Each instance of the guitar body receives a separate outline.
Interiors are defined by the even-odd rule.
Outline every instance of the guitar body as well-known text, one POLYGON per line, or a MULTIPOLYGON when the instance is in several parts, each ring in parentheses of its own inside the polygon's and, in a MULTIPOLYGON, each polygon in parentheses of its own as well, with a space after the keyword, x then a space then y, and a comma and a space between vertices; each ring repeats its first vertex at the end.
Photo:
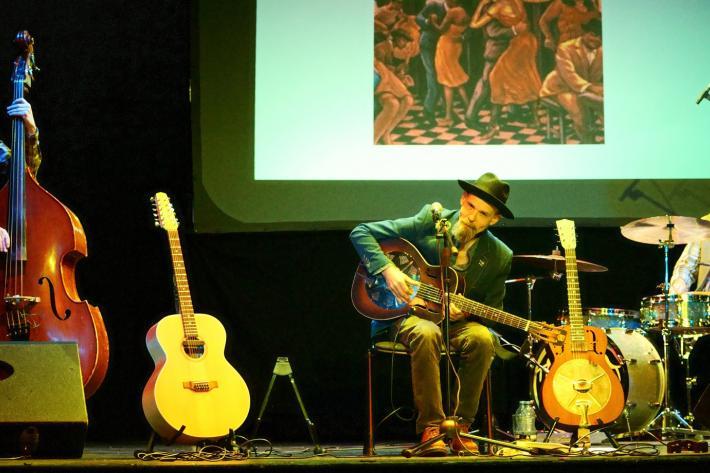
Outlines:
MULTIPOLYGON (((355 274, 351 291, 351 297, 353 304, 357 311, 366 317, 375 320, 390 320, 410 314, 438 323, 442 320, 441 304, 428 300, 423 300, 421 304, 412 306, 398 302, 388 289, 384 277, 380 275, 374 276, 370 275, 364 265, 360 262, 355 274)), ((440 266, 430 265, 412 243, 400 238, 385 240, 380 243, 381 249, 394 264, 404 273, 411 278, 423 284, 441 289, 440 277, 441 273, 440 266)), ((449 268, 449 284, 451 293, 460 294, 464 292, 464 281, 455 270, 449 268)), ((412 287, 416 297, 420 287, 412 287)))
POLYGON ((224 327, 216 318, 206 314, 194 314, 194 320, 200 331, 200 336, 204 349, 189 355, 183 344, 184 330, 180 314, 164 317, 147 332, 146 343, 155 364, 155 369, 144 389, 142 399, 144 413, 153 430, 163 438, 172 440, 184 425, 184 431, 174 440, 178 443, 194 443, 201 440, 222 438, 229 434, 230 429, 236 430, 246 419, 250 405, 249 391, 243 379, 224 357, 226 334, 224 327))
POLYGON ((559 418, 558 422, 562 427, 575 428, 583 423, 583 405, 587 407, 586 413, 589 423, 593 426, 610 424, 620 416, 625 406, 625 398, 622 384, 606 356, 607 344, 607 336, 603 329, 596 327, 584 326, 584 345, 590 349, 583 351, 576 351, 570 336, 566 337, 564 346, 552 347, 554 358, 547 374, 542 382, 542 394, 543 406, 547 415, 552 419, 559 418))

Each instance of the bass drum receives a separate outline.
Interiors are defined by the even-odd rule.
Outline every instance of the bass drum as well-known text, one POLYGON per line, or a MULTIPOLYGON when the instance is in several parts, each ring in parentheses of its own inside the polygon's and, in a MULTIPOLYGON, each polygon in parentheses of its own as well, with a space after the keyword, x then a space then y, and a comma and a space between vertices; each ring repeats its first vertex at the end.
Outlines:
POLYGON ((607 332, 608 337, 620 351, 628 372, 628 389, 626 407, 622 415, 609 429, 612 433, 633 435, 647 428, 656 416, 660 410, 665 392, 665 384, 663 362, 658 352, 650 340, 646 337, 642 331, 630 331, 619 329, 612 329, 607 332))
MULTIPOLYGON (((633 434, 645 429, 659 412, 665 389, 662 361, 656 349, 641 331, 618 328, 611 328, 606 330, 609 342, 607 358, 614 370, 620 378, 626 398, 626 407, 622 416, 609 427, 610 432, 617 434, 626 433, 633 434)), ((544 423, 549 427, 553 420, 546 417, 540 394, 545 372, 539 368, 533 368, 531 383, 531 395, 544 423)), ((552 364, 544 345, 536 355, 537 362, 543 367, 548 367, 552 364)))

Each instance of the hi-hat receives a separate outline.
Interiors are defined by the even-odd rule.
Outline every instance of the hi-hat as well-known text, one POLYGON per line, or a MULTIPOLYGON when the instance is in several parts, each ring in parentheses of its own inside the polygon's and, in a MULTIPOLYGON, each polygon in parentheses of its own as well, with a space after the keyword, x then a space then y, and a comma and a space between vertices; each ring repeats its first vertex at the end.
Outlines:
MULTIPOLYGON (((557 254, 551 254, 549 255, 514 255, 513 259, 517 262, 528 264, 536 267, 545 269, 556 272, 563 272, 566 270, 565 265, 565 257, 557 254)), ((606 267, 593 263, 581 260, 577 260, 577 268, 579 272, 604 272, 608 270, 606 267)))
POLYGON ((658 245, 668 241, 677 244, 685 244, 694 241, 710 239, 710 221, 700 219, 691 217, 677 216, 659 216, 636 220, 621 227, 621 234, 628 239, 641 243, 652 244, 658 245))

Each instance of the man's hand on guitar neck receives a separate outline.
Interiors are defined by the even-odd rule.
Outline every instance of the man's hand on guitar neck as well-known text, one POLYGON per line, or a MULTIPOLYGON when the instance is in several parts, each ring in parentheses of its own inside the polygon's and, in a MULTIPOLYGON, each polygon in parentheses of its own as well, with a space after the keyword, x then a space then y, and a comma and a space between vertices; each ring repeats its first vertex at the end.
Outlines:
POLYGON ((451 322, 456 322, 460 320, 464 319, 469 315, 461 310, 456 304, 452 302, 449 306, 449 318, 451 322))
POLYGON ((405 274, 393 264, 389 264, 382 272, 388 288, 399 302, 410 303, 413 293, 412 286, 419 286, 419 282, 412 279, 405 274))

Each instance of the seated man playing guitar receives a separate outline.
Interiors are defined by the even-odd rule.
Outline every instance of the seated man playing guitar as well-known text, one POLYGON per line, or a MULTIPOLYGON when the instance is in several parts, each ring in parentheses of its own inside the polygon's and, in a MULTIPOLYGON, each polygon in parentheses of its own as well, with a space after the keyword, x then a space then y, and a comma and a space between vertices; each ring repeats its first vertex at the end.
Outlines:
MULTIPOLYGON (((459 431, 467 432, 477 412, 483 384, 494 355, 494 341, 492 333, 485 326, 467 319, 467 315, 451 303, 450 348, 460 353, 459 377, 460 381, 459 400, 451 403, 457 407, 455 412, 445 413, 442 403, 439 362, 444 342, 440 325, 413 315, 389 321, 373 321, 372 336, 386 335, 404 344, 410 350, 414 399, 418 414, 416 426, 423 442, 439 434, 439 427, 447 414, 459 416, 459 431)), ((459 210, 441 210, 441 217, 451 222, 453 240, 457 253, 452 265, 465 281, 466 297, 496 308, 502 308, 505 291, 505 282, 511 267, 512 251, 487 229, 504 217, 513 219, 513 214, 506 206, 510 186, 491 173, 485 173, 475 182, 457 181, 463 190, 459 210)), ((413 290, 419 283, 406 275, 390 261, 380 248, 379 241, 401 237, 412 243, 430 264, 439 264, 441 240, 437 240, 432 205, 426 205, 413 217, 359 224, 350 234, 351 240, 363 264, 371 275, 383 275, 389 289, 399 301, 407 301, 410 305, 418 303, 413 290)), ((471 440, 458 436, 451 441, 450 449, 459 454, 476 453, 479 447, 471 440)), ((447 444, 439 440, 420 452, 424 456, 439 456, 448 454, 447 444)))

